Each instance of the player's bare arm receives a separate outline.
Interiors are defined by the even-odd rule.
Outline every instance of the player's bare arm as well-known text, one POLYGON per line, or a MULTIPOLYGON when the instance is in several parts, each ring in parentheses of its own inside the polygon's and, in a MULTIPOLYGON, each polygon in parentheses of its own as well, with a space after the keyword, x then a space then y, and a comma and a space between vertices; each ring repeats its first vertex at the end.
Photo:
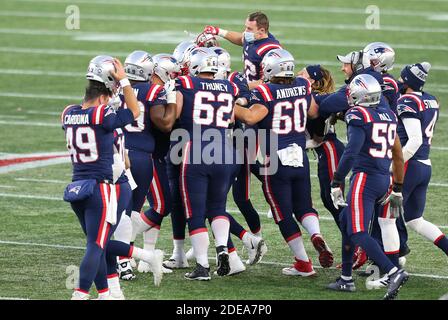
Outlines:
POLYGON ((402 184, 404 179, 404 158, 403 156, 401 144, 398 136, 396 136, 394 144, 392 148, 392 169, 394 181, 397 183, 402 184))
POLYGON ((318 117, 319 113, 319 107, 315 100, 313 96, 311 96, 311 100, 310 107, 307 114, 309 118, 314 119, 318 117))
POLYGON ((151 120, 156 126, 159 129, 163 132, 170 132, 175 121, 177 112, 177 107, 176 103, 170 103, 165 106, 163 105, 157 105, 150 108, 150 116, 151 120))
POLYGON ((265 118, 268 113, 268 109, 263 105, 259 104, 255 104, 249 109, 243 107, 237 104, 235 106, 235 118, 249 125, 254 125, 260 121, 264 118, 265 118))
POLYGON ((230 31, 220 28, 216 26, 206 26, 203 32, 214 35, 217 35, 224 38, 234 44, 241 46, 243 45, 243 33, 234 31, 230 31))

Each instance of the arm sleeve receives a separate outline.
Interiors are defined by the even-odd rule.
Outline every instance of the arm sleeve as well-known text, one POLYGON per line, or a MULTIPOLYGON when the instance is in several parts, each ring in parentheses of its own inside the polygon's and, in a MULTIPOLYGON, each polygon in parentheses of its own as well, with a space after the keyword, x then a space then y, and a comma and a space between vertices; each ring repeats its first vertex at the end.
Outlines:
POLYGON ((347 98, 345 92, 345 88, 344 90, 340 90, 330 95, 323 100, 319 105, 319 113, 322 117, 327 118, 333 113, 337 113, 342 111, 344 112, 350 108, 348 104, 347 98))
POLYGON ((365 132, 363 128, 358 126, 353 126, 349 125, 347 133, 348 137, 348 142, 341 158, 337 169, 335 175, 339 177, 343 180, 347 175, 353 166, 354 161, 356 155, 360 152, 365 140, 365 132))
POLYGON ((423 140, 420 120, 415 118, 403 118, 402 121, 406 131, 408 138, 406 145, 402 149, 404 160, 406 162, 413 157, 423 143, 423 140))

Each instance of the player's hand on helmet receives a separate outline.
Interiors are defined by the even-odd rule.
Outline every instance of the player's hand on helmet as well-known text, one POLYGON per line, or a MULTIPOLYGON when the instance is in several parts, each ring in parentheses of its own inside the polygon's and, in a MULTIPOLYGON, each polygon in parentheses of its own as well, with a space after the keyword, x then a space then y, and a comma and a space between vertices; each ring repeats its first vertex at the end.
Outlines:
POLYGON ((402 184, 394 183, 394 184, 391 190, 382 198, 380 203, 381 205, 385 205, 390 202, 390 208, 389 206, 390 213, 393 218, 397 218, 402 214, 403 210, 403 201, 402 188, 402 184))
POLYGON ((113 76, 115 80, 119 81, 126 78, 127 77, 123 66, 119 59, 114 58, 112 62, 115 68, 115 71, 111 71, 111 75, 113 76))
POLYGON ((336 172, 333 179, 331 183, 331 195, 330 193, 333 203, 334 207, 337 209, 348 206, 344 199, 344 195, 342 189, 344 184, 342 179, 338 178, 336 172))
POLYGON ((208 26, 205 27, 203 32, 208 34, 217 35, 219 34, 219 27, 213 26, 208 25, 208 26))

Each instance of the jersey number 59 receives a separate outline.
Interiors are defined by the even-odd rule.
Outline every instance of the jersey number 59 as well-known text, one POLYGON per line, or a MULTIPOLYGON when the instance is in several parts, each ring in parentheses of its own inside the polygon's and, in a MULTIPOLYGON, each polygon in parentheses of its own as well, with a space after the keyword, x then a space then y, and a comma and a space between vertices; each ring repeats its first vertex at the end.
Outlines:
POLYGON ((374 123, 372 129, 372 135, 371 139, 374 144, 378 144, 381 146, 378 148, 370 148, 369 151, 370 155, 376 158, 385 158, 387 155, 387 158, 392 159, 392 146, 394 145, 397 128, 397 124, 379 123, 374 123))

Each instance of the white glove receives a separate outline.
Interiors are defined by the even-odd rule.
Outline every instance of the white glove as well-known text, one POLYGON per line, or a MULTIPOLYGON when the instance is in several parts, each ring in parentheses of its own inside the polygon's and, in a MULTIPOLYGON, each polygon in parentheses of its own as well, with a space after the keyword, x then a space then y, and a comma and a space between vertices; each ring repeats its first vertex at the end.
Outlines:
POLYGON ((345 201, 342 189, 339 187, 332 187, 331 190, 331 196, 333 203, 334 207, 337 209, 339 209, 339 207, 347 207, 348 205, 345 201))
POLYGON ((166 92, 167 98, 167 104, 176 103, 176 95, 175 84, 175 80, 171 79, 165 83, 164 88, 166 92))
POLYGON ((116 94, 110 99, 108 105, 110 105, 115 111, 118 110, 119 106, 120 108, 122 104, 122 102, 118 94, 116 94))
POLYGON ((391 191, 391 193, 387 194, 384 198, 380 203, 381 205, 385 205, 390 202, 390 208, 389 206, 390 213, 393 218, 397 218, 402 214, 403 210, 403 197, 402 192, 399 192, 391 191))

